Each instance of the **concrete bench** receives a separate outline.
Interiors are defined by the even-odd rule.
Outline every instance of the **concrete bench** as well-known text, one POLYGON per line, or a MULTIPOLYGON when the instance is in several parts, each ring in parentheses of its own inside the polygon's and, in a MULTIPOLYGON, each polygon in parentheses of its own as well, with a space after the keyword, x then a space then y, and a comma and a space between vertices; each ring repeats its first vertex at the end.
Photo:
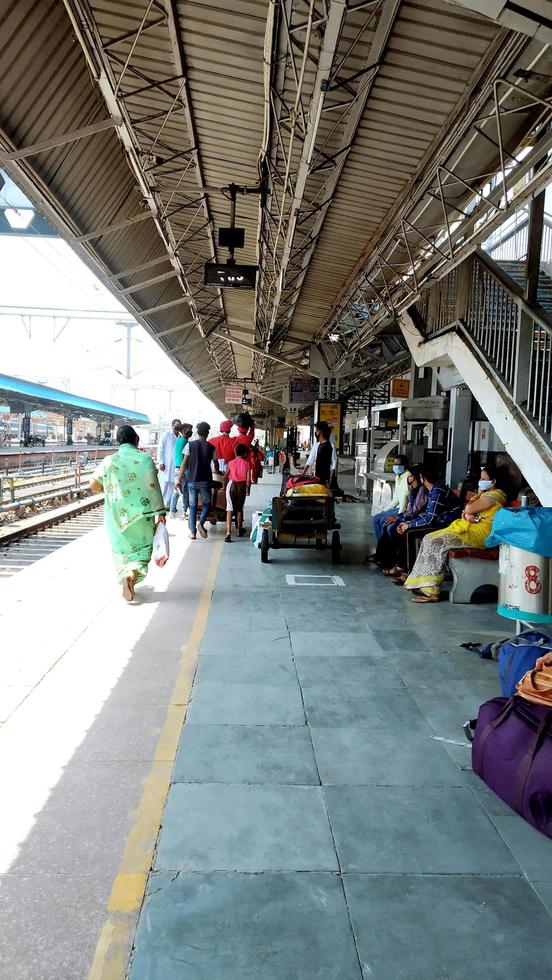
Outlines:
POLYGON ((480 549, 466 547, 453 549, 449 553, 448 562, 453 581, 449 596, 449 601, 457 603, 470 603, 475 592, 485 586, 491 586, 498 587, 498 548, 480 549))

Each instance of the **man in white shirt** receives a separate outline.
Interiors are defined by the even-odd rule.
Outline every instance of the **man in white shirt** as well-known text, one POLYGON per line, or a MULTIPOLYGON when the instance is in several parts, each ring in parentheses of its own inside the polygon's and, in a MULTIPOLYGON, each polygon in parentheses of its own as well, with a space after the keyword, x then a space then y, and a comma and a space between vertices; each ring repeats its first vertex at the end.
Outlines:
POLYGON ((180 433, 181 423, 180 419, 174 419, 171 424, 171 429, 163 434, 158 450, 157 458, 159 473, 159 480, 165 505, 169 510, 175 483, 175 448, 177 439, 180 433))
POLYGON ((337 465, 337 456, 335 448, 335 441, 332 441, 332 436, 328 424, 322 421, 315 425, 315 435, 316 441, 311 450, 305 467, 303 471, 304 476, 308 470, 311 476, 320 476, 323 483, 329 485, 332 476, 335 472, 337 465), (326 445, 330 448, 327 454, 327 460, 320 466, 319 453, 323 452, 326 445))
POLYGON ((373 525, 376 536, 376 543, 380 540, 386 523, 391 522, 396 516, 396 515, 405 511, 408 504, 409 495, 408 478, 408 461, 406 456, 402 455, 395 455, 393 462, 393 471, 396 476, 393 498, 388 509, 373 516, 373 525))

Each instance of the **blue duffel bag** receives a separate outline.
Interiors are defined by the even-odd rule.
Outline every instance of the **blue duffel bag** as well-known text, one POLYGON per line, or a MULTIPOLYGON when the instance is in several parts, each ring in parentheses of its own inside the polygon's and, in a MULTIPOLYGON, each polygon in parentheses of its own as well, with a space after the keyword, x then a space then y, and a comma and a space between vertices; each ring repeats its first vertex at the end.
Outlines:
POLYGON ((501 691, 503 697, 512 697, 516 692, 516 685, 527 671, 532 670, 538 658, 544 655, 544 653, 552 650, 552 637, 539 631, 527 630, 501 644, 498 659, 501 691))

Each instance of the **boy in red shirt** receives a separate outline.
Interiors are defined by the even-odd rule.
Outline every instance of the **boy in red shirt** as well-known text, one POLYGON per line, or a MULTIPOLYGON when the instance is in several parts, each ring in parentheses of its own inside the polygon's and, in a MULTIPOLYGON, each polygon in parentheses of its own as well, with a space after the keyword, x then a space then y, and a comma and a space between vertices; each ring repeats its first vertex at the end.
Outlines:
POLYGON ((238 444, 235 448, 235 458, 228 463, 225 475, 226 491, 226 531, 225 542, 231 542, 231 531, 233 514, 236 513, 237 532, 240 537, 246 533, 243 527, 243 509, 246 497, 250 494, 251 480, 251 465, 248 455, 248 449, 242 444, 238 444))

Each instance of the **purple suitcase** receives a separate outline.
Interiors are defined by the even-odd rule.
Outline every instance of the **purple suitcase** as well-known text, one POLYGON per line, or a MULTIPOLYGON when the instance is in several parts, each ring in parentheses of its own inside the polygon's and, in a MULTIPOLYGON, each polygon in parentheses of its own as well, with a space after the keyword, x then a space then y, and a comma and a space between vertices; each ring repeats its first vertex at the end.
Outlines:
POLYGON ((499 797, 534 827, 552 838, 552 709, 530 703, 517 696, 510 698, 496 698, 486 702, 480 707, 472 747, 472 768, 499 797))

